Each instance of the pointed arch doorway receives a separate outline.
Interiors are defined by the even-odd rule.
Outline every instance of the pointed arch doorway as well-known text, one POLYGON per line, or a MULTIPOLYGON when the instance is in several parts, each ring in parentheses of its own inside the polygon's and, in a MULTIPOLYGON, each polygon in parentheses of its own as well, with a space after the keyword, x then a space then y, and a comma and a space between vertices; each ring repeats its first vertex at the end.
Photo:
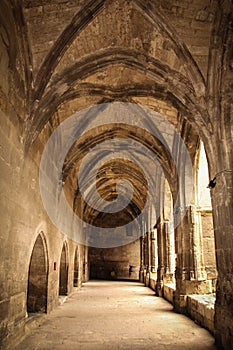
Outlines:
POLYGON ((42 233, 40 233, 37 238, 33 248, 30 260, 28 276, 27 304, 27 313, 43 313, 47 312, 47 305, 48 283, 48 255, 46 242, 44 237, 42 233))
POLYGON ((73 281, 73 285, 74 287, 78 287, 79 279, 79 251, 78 247, 76 247, 74 259, 74 270, 73 281))
POLYGON ((66 242, 64 242, 61 254, 60 263, 59 282, 59 295, 67 295, 68 293, 68 254, 68 250, 66 242))

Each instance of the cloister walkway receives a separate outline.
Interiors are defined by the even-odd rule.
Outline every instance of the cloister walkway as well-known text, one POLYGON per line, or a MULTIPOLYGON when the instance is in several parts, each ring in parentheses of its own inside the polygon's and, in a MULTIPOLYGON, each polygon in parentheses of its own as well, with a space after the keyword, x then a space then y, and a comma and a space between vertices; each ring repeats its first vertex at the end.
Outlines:
POLYGON ((142 349, 149 350, 212 350, 217 349, 214 345, 214 339, 209 332, 200 327, 187 317, 173 312, 170 304, 163 299, 155 296, 153 291, 139 283, 133 282, 103 281, 91 281, 84 284, 81 289, 73 294, 66 301, 47 316, 41 326, 34 329, 15 350, 105 350, 109 349, 114 350, 120 349, 125 350, 131 349, 136 350, 142 349))

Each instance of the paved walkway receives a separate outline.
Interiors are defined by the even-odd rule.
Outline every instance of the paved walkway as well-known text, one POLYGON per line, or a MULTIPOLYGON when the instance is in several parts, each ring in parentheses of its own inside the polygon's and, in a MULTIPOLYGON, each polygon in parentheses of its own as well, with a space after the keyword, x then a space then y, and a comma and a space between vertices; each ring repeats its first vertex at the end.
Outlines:
POLYGON ((36 328, 15 350, 109 350, 138 350, 142 349, 149 350, 216 350, 213 337, 204 329, 200 327, 188 318, 182 315, 174 313, 170 304, 163 299, 155 296, 153 291, 139 283, 127 282, 90 281, 84 284, 80 291, 73 294, 65 303, 54 310, 40 327, 36 328))

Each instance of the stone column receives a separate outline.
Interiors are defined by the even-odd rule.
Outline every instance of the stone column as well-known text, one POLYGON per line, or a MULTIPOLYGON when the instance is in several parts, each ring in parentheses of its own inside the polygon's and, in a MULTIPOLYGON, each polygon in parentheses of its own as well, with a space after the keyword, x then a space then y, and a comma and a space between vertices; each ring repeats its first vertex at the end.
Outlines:
POLYGON ((162 221, 160 221, 157 226, 157 231, 158 237, 157 235, 158 249, 158 260, 157 277, 156 294, 159 296, 163 296, 163 282, 165 266, 164 259, 164 226, 162 221))
POLYGON ((154 290, 156 291, 157 277, 157 270, 158 266, 157 259, 158 258, 157 253, 157 229, 153 229, 151 233, 150 231, 150 254, 151 258, 150 277, 150 287, 154 290))
POLYGON ((211 194, 213 210, 213 215, 215 235, 216 253, 216 259, 218 275, 217 282, 215 313, 215 335, 217 343, 227 349, 233 349, 233 267, 233 174, 232 170, 227 170, 219 173, 216 177, 216 186, 211 190, 211 194))
POLYGON ((149 286, 150 274, 150 233, 148 232, 146 232, 145 239, 145 285, 148 286, 149 286))
POLYGON ((151 271, 151 232, 149 232, 147 233, 148 247, 148 263, 147 272, 150 273, 151 271))
MULTIPOLYGON (((152 273, 156 272, 156 254, 155 250, 156 248, 155 244, 157 240, 157 237, 155 239, 155 232, 153 231, 152 231, 150 236, 151 242, 151 271, 152 273)), ((156 235, 157 235, 157 229, 153 229, 156 230, 156 235)))
MULTIPOLYGON (((186 264, 187 258, 186 260, 187 251, 186 253, 187 245, 185 242, 185 236, 188 236, 185 229, 187 218, 187 213, 181 223, 176 227, 175 232, 175 240, 176 262, 175 274, 176 284, 176 288, 174 296, 174 306, 175 310, 182 313, 186 313, 186 298, 185 281, 189 279, 190 276, 187 270, 186 264)), ((183 212, 185 209, 180 207, 180 212, 175 214, 183 216, 183 212)), ((189 251, 189 245, 188 247, 188 253, 189 251)))
POLYGON ((165 271, 164 278, 164 282, 167 283, 172 283, 173 281, 173 272, 174 274, 172 259, 174 259, 173 253, 172 250, 172 243, 171 236, 172 232, 171 231, 171 227, 170 222, 166 220, 165 222, 164 220, 164 227, 165 243, 166 245, 165 250, 166 248, 165 255, 165 262, 166 260, 165 266, 164 273, 165 271))
POLYGON ((88 246, 84 246, 84 251, 83 266, 83 282, 87 282, 89 279, 89 273, 88 258, 88 248, 89 250, 88 246))
POLYGON ((145 266, 144 266, 147 272, 148 266, 148 234, 146 231, 144 238, 144 260, 145 266))
POLYGON ((144 237, 143 234, 140 238, 140 268, 139 279, 142 284, 144 281, 144 268, 145 264, 144 257, 144 237))
POLYGON ((181 208, 181 213, 183 218, 180 224, 176 229, 176 254, 177 258, 175 275, 176 279, 176 286, 174 306, 177 311, 184 313, 186 313, 186 296, 189 294, 207 294, 212 292, 212 282, 204 279, 201 273, 202 269, 200 255, 198 250, 200 249, 200 240, 199 234, 196 229, 196 220, 193 209, 190 205, 188 208, 181 208), (182 214, 182 210, 186 210, 182 214), (198 277, 202 277, 199 280, 198 277))
POLYGON ((147 267, 148 261, 148 256, 147 252, 148 248, 147 241, 148 243, 147 238, 147 233, 145 233, 143 237, 143 263, 144 261, 143 270, 143 281, 145 284, 146 280, 147 267))

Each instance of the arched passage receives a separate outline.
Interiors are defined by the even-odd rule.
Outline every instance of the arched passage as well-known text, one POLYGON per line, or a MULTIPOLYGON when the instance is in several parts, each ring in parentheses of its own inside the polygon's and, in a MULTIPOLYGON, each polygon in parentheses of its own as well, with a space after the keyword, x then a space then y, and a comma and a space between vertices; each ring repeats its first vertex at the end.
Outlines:
POLYGON ((27 312, 31 313, 42 312, 42 313, 47 311, 47 302, 48 280, 48 258, 46 244, 43 235, 39 234, 34 245, 31 256, 28 277, 27 305, 27 312))
POLYGON ((68 291, 68 254, 66 242, 65 244, 64 242, 61 254, 60 262, 60 266, 59 283, 59 295, 67 295, 68 291))
POLYGON ((73 285, 74 287, 78 287, 79 277, 79 252, 78 247, 76 247, 74 259, 74 270, 73 281, 73 285))

